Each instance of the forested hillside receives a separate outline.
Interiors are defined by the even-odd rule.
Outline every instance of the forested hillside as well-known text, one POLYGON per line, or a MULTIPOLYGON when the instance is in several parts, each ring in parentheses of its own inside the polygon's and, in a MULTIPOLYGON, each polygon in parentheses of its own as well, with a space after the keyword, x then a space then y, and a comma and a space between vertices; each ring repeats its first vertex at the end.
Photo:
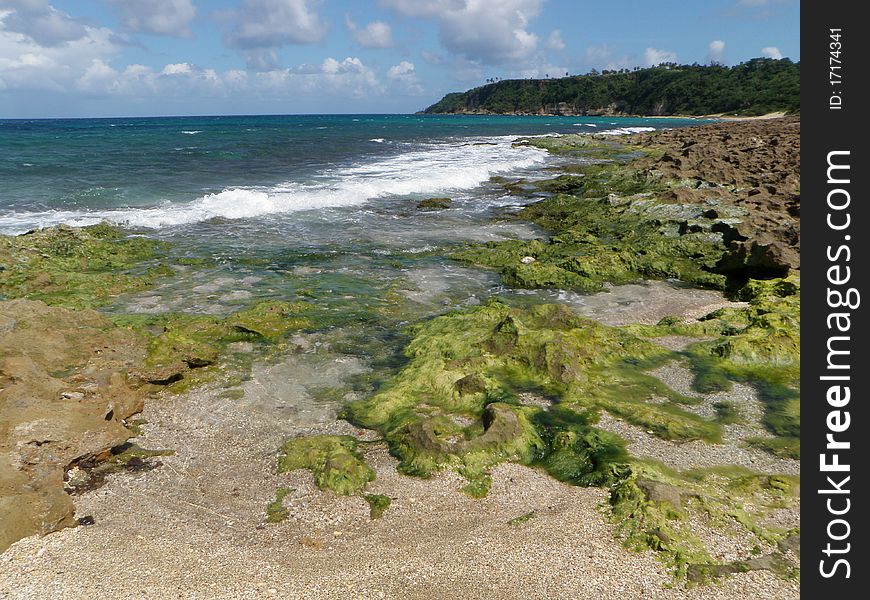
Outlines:
POLYGON ((756 58, 732 67, 717 65, 686 65, 666 64, 644 69, 595 72, 583 75, 554 78, 497 81, 465 92, 447 94, 442 100, 422 111, 428 113, 609 115, 690 115, 725 114, 758 115, 778 111, 799 112, 800 64, 784 59, 756 58))

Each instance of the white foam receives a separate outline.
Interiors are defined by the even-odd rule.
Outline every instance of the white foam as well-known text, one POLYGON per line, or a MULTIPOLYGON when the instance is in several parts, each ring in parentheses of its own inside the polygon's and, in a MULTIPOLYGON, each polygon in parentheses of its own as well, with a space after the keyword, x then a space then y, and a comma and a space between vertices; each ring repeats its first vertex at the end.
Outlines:
POLYGON ((373 138, 368 141, 372 142, 381 143, 385 143, 385 139, 383 138, 373 138))
POLYGON ((446 194, 479 186, 494 174, 532 166, 545 160, 547 152, 534 148, 512 148, 513 136, 474 138, 474 142, 489 142, 485 145, 467 145, 468 139, 453 143, 428 144, 422 148, 385 159, 324 171, 316 175, 316 181, 306 183, 290 182, 268 187, 235 187, 202 196, 188 203, 167 202, 150 208, 132 208, 96 211, 54 211, 10 213, 0 216, 0 231, 12 233, 63 223, 79 226, 94 224, 104 220, 127 226, 153 228, 190 224, 214 218, 239 219, 323 208, 359 205, 375 198, 390 196, 446 194))
POLYGON ((193 135, 198 134, 203 132, 200 130, 182 130, 181 133, 184 134, 193 135))
POLYGON ((601 135, 624 135, 628 134, 654 131, 657 129, 653 127, 626 127, 620 128, 612 129, 601 132, 601 135))

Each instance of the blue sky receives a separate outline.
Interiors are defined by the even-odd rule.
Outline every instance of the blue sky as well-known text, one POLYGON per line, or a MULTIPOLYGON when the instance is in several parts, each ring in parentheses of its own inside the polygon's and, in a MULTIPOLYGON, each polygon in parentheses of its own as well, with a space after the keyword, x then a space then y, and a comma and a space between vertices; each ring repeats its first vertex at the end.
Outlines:
POLYGON ((446 92, 468 89, 490 78, 537 77, 582 73, 595 69, 646 66, 662 62, 735 64, 756 56, 799 58, 799 2, 795 0, 745 0, 630 2, 561 0, 0 0, 0 117, 134 116, 141 115, 341 113, 375 113, 414 112, 436 101, 446 92))

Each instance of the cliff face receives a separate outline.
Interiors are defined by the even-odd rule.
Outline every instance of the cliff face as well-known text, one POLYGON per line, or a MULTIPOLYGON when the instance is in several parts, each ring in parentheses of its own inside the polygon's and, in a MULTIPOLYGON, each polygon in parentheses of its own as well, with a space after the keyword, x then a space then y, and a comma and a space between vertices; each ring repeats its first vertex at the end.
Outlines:
POLYGON ((578 115, 641 115, 656 116, 730 113, 750 115, 780 111, 799 112, 799 64, 786 59, 778 60, 758 58, 732 67, 689 65, 664 65, 647 69, 614 71, 553 79, 506 80, 493 83, 464 92, 447 94, 442 100, 425 109, 424 113, 480 114, 578 115))

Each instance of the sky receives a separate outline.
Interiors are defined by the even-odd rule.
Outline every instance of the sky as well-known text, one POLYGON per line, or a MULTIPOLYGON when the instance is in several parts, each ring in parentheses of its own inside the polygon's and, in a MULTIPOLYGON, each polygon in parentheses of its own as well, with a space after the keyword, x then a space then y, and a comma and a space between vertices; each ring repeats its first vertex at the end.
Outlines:
POLYGON ((461 91, 483 84, 489 78, 549 77, 670 62, 735 64, 759 56, 799 60, 799 0, 673 0, 618 2, 571 0, 0 0, 0 118, 24 118, 232 114, 407 113, 423 109, 450 91, 461 91))

